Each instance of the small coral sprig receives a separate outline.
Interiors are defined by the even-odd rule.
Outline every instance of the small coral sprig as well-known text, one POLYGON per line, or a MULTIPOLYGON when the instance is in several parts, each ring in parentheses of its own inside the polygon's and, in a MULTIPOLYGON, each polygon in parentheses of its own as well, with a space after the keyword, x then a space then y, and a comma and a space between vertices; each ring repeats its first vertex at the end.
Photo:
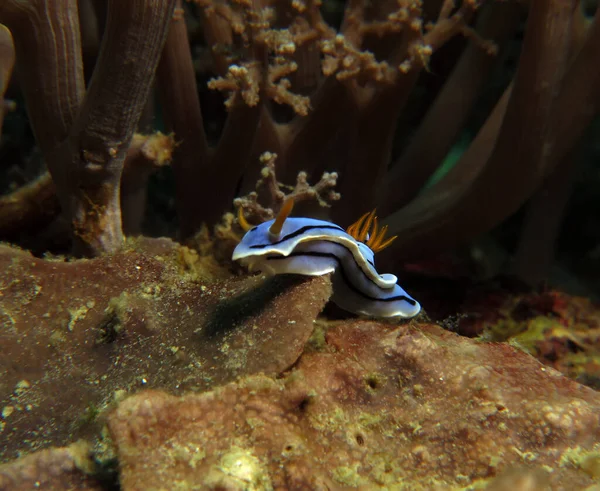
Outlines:
POLYGON ((298 70, 298 66, 293 57, 298 46, 315 40, 315 35, 307 35, 307 28, 301 29, 296 25, 294 29, 277 29, 270 27, 275 13, 270 9, 256 9, 252 2, 236 1, 229 5, 219 5, 218 13, 213 1, 195 0, 200 4, 212 10, 203 12, 205 16, 216 16, 233 26, 233 30, 243 41, 238 51, 245 52, 249 60, 244 61, 231 58, 223 61, 227 63, 226 72, 221 76, 211 79, 208 84, 209 89, 222 91, 228 95, 225 104, 228 110, 242 102, 251 107, 257 106, 262 97, 280 104, 289 105, 297 115, 306 116, 310 108, 310 97, 293 93, 291 80, 287 77, 298 70))
POLYGON ((331 201, 336 201, 340 199, 340 194, 334 191, 338 176, 336 172, 325 172, 317 183, 312 186, 308 183, 306 171, 298 173, 295 186, 287 186, 277 181, 275 166, 277 155, 270 152, 264 152, 260 157, 260 161, 264 164, 260 178, 257 182, 256 189, 265 186, 269 196, 269 202, 266 207, 258 202, 258 193, 254 191, 243 197, 235 198, 234 206, 243 210, 245 216, 249 221, 259 223, 274 218, 285 201, 291 198, 296 203, 312 200, 317 202, 322 207, 329 207, 331 201), (282 189, 287 189, 292 192, 286 194, 282 189))
MULTIPOLYGON (((290 198, 296 203, 304 201, 317 201, 321 207, 329 207, 331 201, 339 200, 341 195, 333 190, 337 184, 338 174, 325 172, 317 183, 312 186, 308 183, 306 172, 299 172, 295 186, 287 186, 278 182, 276 177, 275 166, 277 155, 271 152, 264 152, 259 159, 264 166, 256 185, 256 189, 265 188, 267 192, 266 207, 258 201, 259 194, 255 191, 234 200, 234 204, 238 212, 237 217, 241 217, 244 222, 248 221, 254 225, 271 219, 276 216, 284 202, 290 198), (291 190, 286 194, 282 189, 291 190)), ((207 226, 203 225, 200 231, 195 237, 194 246, 202 256, 212 254, 220 263, 229 264, 232 252, 243 236, 244 227, 234 213, 226 212, 219 223, 215 224, 212 235, 207 226)))

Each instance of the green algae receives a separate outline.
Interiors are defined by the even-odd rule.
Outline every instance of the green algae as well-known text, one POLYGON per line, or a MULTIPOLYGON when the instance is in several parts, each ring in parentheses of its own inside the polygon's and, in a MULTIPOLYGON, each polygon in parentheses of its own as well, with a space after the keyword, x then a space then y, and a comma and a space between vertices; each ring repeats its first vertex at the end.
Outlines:
POLYGON ((600 444, 598 444, 591 450, 585 450, 579 446, 567 449, 562 455, 560 462, 560 466, 573 466, 581 470, 594 480, 600 480, 600 444))

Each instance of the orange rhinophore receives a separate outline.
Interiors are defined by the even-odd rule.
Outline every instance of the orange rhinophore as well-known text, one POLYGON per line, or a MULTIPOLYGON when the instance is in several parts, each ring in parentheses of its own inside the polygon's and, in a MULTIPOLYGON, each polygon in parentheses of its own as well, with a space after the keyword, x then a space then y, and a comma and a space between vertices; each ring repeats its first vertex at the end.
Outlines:
POLYGON ((246 219, 243 213, 243 209, 242 206, 239 206, 238 209, 237 219, 239 224, 241 227, 245 232, 249 231, 252 227, 252 226, 246 219))
POLYGON ((294 205, 294 201, 293 198, 288 198, 284 203, 281 208, 275 220, 269 229, 269 235, 273 238, 279 237, 284 223, 287 218, 290 215, 294 205))

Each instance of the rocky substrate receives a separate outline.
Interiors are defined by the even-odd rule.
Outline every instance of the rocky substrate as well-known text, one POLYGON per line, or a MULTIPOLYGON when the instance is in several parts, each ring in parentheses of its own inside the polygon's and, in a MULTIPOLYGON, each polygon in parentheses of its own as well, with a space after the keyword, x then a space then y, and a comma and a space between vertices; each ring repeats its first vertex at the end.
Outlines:
POLYGON ((0 343, 1 458, 0 489, 119 489, 128 490, 191 489, 263 490, 274 489, 597 489, 600 478, 600 393, 571 380, 511 345, 466 338, 419 319, 402 324, 356 320, 326 321, 317 317, 330 295, 328 279, 237 277, 174 243, 159 240, 134 243, 123 255, 75 262, 37 259, 20 250, 0 247, 0 343))

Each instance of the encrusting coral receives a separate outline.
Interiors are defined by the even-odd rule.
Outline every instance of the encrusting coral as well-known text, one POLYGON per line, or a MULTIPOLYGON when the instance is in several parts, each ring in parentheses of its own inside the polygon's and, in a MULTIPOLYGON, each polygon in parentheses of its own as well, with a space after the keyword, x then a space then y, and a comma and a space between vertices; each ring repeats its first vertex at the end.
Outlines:
MULTIPOLYGON (((583 489, 598 479, 600 396, 595 392, 570 380, 507 344, 476 342, 427 324, 396 326, 369 321, 321 322, 292 370, 288 370, 314 326, 306 316, 306 305, 318 312, 329 287, 320 280, 295 287, 280 296, 262 313, 248 312, 248 323, 231 322, 232 300, 218 300, 234 291, 245 292, 235 304, 246 304, 245 281, 206 283, 206 292, 220 313, 212 312, 226 326, 239 326, 213 340, 201 333, 212 323, 203 321, 197 333, 197 321, 207 315, 189 300, 186 290, 200 288, 196 282, 180 284, 176 295, 156 289, 157 272, 168 275, 176 248, 165 242, 140 245, 125 276, 144 283, 111 300, 109 284, 95 294, 97 287, 86 287, 99 304, 76 309, 59 304, 66 313, 39 320, 48 324, 57 323, 50 337, 51 357, 40 361, 45 368, 40 379, 30 370, 3 407, 3 433, 10 450, 41 441, 30 437, 42 431, 46 446, 64 444, 77 435, 91 439, 75 466, 65 451, 52 449, 0 466, 0 489, 17 489, 31 481, 18 470, 53 458, 56 482, 76 473, 92 487, 100 476, 85 452, 95 452, 97 463, 118 457, 121 489, 167 489, 175 483, 205 489, 335 489, 342 488, 431 489, 436 486, 463 488, 497 486, 518 478, 548 489, 583 489), (64 412, 58 400, 48 406, 56 391, 54 383, 60 386, 61 399, 70 401, 64 412), (78 374, 63 370, 65 359, 79 367, 78 374), (71 336, 87 339, 76 347, 62 339, 71 336), (160 266, 144 255, 151 251, 163 260, 160 266), (107 420, 111 439, 97 430, 107 420), (173 396, 186 387, 196 387, 196 392, 173 396), (167 389, 170 393, 143 389, 148 386, 167 389), (273 360, 273 348, 281 355, 281 362, 273 360), (212 378, 229 371, 234 377, 212 378), (316 286, 325 296, 315 299, 316 286), (176 311, 194 309, 184 317, 176 311), (200 335, 201 345, 192 340, 200 335)), ((34 315, 52 301, 51 295, 33 284, 27 289, 20 288, 19 298, 34 315)), ((63 286, 79 292, 74 300, 81 301, 85 291, 70 267, 37 262, 31 270, 58 266, 57 272, 74 278, 63 286)), ((30 332, 24 350, 47 343, 43 333, 30 332)), ((103 260, 95 260, 80 272, 94 278, 93 270, 107 271, 103 260)), ((43 466, 27 474, 43 481, 48 475, 43 466)), ((17 253, 15 264, 29 268, 26 254, 17 253)), ((17 309, 12 314, 16 329, 23 329, 17 309)))
POLYGON ((89 445, 81 441, 62 448, 52 448, 35 453, 6 466, 0 466, 0 491, 27 491, 33 489, 74 490, 85 491, 101 491, 105 488, 102 482, 87 475, 94 468, 89 445))
POLYGON ((472 295, 464 301, 463 308, 468 314, 458 321, 455 329, 458 333, 469 336, 479 336, 487 341, 507 342, 531 354, 546 365, 554 368, 569 377, 595 389, 600 389, 600 357, 596 348, 600 340, 600 317, 597 304, 585 298, 572 297, 562 292, 554 291, 508 295, 502 292, 484 289, 472 295))
POLYGON ((0 424, 3 445, 0 449, 0 457, 4 459, 44 446, 66 444, 76 435, 90 435, 96 432, 94 414, 118 394, 144 387, 155 387, 178 391, 206 389, 246 374, 261 372, 276 375, 295 363, 314 327, 313 322, 330 295, 331 287, 325 278, 305 282, 278 278, 264 283, 257 277, 235 278, 217 264, 167 240, 138 241, 121 254, 91 261, 76 262, 50 261, 33 258, 29 253, 0 246, 1 279, 0 335, 4 355, 0 358, 0 404, 4 416, 0 424))
POLYGON ((235 277, 213 260, 166 240, 131 241, 123 254, 85 261, 42 260, 16 249, 2 248, 1 324, 3 388, 1 414, 4 459, 38 449, 48 449, 0 466, 0 489, 25 489, 32 479, 67 483, 67 477, 102 488, 102 469, 118 458, 122 489, 168 488, 177 482, 206 489, 270 489, 372 487, 393 488, 401 483, 412 488, 490 486, 517 479, 531 480, 550 489, 581 489, 597 480, 600 400, 598 393, 569 379, 508 344, 474 341, 426 323, 399 326, 363 320, 329 321, 315 318, 332 291, 326 278, 305 281, 235 277), (80 459, 74 465, 70 450, 56 449, 82 437, 80 459), (111 438, 100 429, 107 421, 111 438))
POLYGON ((600 408, 600 396, 592 390, 577 385, 524 354, 502 344, 476 344, 433 326, 387 328, 377 323, 358 321, 330 329, 318 352, 305 353, 292 371, 280 379, 252 376, 203 394, 177 397, 150 390, 126 400, 109 416, 109 427, 122 467, 122 487, 126 490, 142 487, 167 487, 174 482, 209 489, 431 489, 483 484, 509 468, 541 471, 551 489, 581 489, 598 479, 600 424, 597 415, 600 408), (573 452, 596 463, 584 466, 569 457, 573 452), (546 397, 550 389, 554 393, 551 401, 546 397))

